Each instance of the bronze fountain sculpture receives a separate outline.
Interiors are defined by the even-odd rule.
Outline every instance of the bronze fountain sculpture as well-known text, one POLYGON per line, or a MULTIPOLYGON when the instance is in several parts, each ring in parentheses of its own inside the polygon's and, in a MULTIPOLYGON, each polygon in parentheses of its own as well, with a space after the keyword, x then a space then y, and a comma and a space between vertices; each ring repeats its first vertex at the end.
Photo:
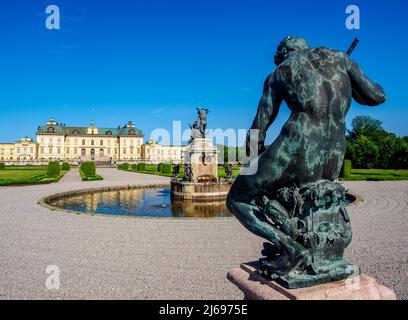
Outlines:
MULTIPOLYGON (((288 288, 299 288, 348 278, 360 274, 360 269, 344 260, 343 254, 352 237, 350 221, 345 204, 347 191, 338 181, 346 149, 345 133, 346 129, 345 118, 353 99, 362 105, 375 106, 384 102, 386 98, 382 87, 366 77, 360 67, 349 56, 357 41, 347 53, 326 48, 310 48, 304 38, 289 36, 280 43, 275 58, 276 70, 267 77, 256 115, 251 128, 258 130, 258 144, 259 156, 251 160, 232 185, 227 200, 228 208, 248 230, 268 241, 264 245, 263 256, 257 271, 288 288), (280 105, 284 100, 292 112, 277 138, 267 149, 264 145, 266 132, 277 116, 280 105), (256 174, 245 174, 251 171, 256 174)), ((247 153, 252 147, 249 135, 247 141, 247 153)))

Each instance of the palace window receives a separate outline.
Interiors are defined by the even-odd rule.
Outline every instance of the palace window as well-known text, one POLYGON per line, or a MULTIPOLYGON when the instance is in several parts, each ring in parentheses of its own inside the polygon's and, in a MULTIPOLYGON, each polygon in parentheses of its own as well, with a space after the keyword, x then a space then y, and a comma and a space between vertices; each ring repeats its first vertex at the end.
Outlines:
POLYGON ((112 135, 112 133, 109 129, 109 131, 106 131, 106 135, 112 135))
POLYGON ((123 148, 123 154, 126 154, 126 148, 123 148))
POLYGON ((43 155, 45 151, 45 147, 42 146, 40 149, 40 150, 43 155))
POLYGON ((57 153, 60 154, 61 152, 61 148, 59 146, 57 149, 57 153))
POLYGON ((91 140, 91 145, 94 145, 94 140, 91 140))
POLYGON ((56 130, 52 127, 48 127, 47 130, 47 132, 52 133, 56 132, 54 131, 56 130))
POLYGON ((100 140, 100 145, 103 146, 103 140, 100 140))
POLYGON ((86 144, 85 139, 82 139, 82 145, 85 145, 86 144))

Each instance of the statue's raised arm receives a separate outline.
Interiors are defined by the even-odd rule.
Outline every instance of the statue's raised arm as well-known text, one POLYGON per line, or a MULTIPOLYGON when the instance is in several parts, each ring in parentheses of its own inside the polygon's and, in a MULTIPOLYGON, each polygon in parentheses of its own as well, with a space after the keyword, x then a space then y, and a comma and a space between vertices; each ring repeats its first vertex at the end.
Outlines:
POLYGON ((352 97, 359 103, 363 105, 372 106, 376 106, 386 101, 386 97, 383 88, 379 85, 370 80, 364 73, 358 64, 351 59, 346 55, 346 66, 348 74, 350 78, 352 89, 352 97))

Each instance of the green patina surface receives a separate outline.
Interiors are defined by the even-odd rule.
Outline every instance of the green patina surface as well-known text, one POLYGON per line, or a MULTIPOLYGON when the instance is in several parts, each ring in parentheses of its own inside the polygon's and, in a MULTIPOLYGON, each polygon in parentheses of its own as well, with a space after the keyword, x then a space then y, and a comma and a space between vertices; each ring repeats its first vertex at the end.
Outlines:
POLYGON ((235 180, 227 199, 228 208, 248 230, 268 241, 264 246, 262 262, 258 271, 290 288, 299 288, 342 279, 359 274, 359 268, 346 262, 343 257, 344 250, 349 245, 352 235, 350 220, 345 207, 345 189, 338 181, 346 150, 345 119, 353 98, 360 104, 374 106, 385 102, 384 90, 366 77, 360 68, 346 53, 325 48, 309 48, 304 38, 288 37, 280 43, 275 59, 278 68, 265 80, 263 95, 251 128, 259 131, 256 147, 249 135, 247 141, 247 150, 258 150, 260 155, 254 158, 235 180), (264 146, 266 132, 276 117, 283 100, 291 110, 291 115, 283 127, 279 136, 268 148, 264 146))

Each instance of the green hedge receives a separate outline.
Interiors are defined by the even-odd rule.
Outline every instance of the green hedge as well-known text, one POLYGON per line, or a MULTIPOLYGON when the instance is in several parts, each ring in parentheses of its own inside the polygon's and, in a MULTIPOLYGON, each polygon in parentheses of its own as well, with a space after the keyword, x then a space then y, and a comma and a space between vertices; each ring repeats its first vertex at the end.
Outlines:
POLYGON ((128 170, 129 168, 129 164, 127 163, 123 163, 118 165, 118 169, 123 170, 128 170))
POLYGON ((168 164, 163 164, 162 168, 161 173, 166 174, 171 174, 172 172, 172 164, 170 163, 168 164))
POLYGON ((341 178, 349 178, 351 176, 352 164, 351 160, 345 159, 343 163, 342 169, 341 172, 341 178))
POLYGON ((0 163, 0 170, 5 170, 5 163, 0 163))
POLYGON ((91 176, 86 176, 82 171, 81 173, 81 177, 82 181, 94 181, 103 180, 103 177, 99 175, 91 176))
POLYGON ((161 173, 162 172, 163 164, 164 163, 159 163, 157 169, 157 171, 161 173))
POLYGON ((139 163, 137 166, 137 171, 146 171, 146 167, 145 163, 139 163))
POLYGON ((69 171, 70 169, 70 164, 65 162, 63 164, 62 162, 61 169, 63 171, 69 171))
POLYGON ((46 172, 47 177, 56 177, 60 176, 61 172, 61 168, 59 162, 55 161, 53 162, 49 162, 47 168, 47 174, 46 172))
POLYGON ((137 171, 138 169, 138 165, 136 164, 132 164, 131 167, 132 172, 133 171, 137 171))
POLYGON ((80 171, 82 171, 84 175, 88 177, 97 175, 96 174, 96 167, 94 162, 83 162, 80 167, 80 171))
POLYGON ((94 162, 83 162, 80 167, 80 171, 81 179, 84 181, 92 181, 103 180, 103 177, 99 175, 96 174, 96 167, 94 162))

